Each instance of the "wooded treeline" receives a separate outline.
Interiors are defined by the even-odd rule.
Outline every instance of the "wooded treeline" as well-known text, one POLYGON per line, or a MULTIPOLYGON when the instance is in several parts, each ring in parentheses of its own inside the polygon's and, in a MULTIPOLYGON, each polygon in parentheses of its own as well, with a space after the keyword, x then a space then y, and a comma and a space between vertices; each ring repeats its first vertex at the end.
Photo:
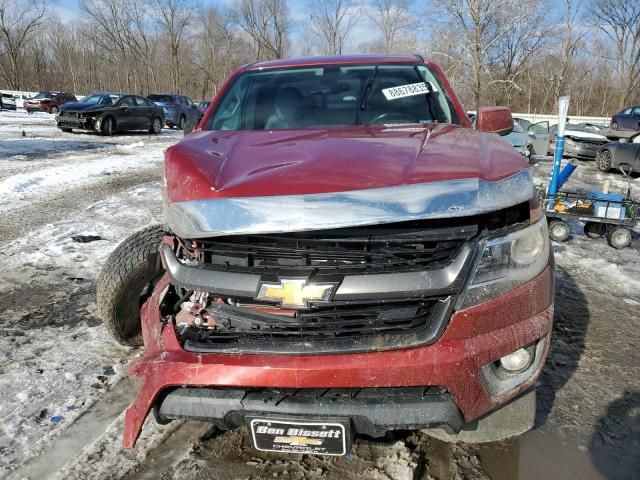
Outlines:
POLYGON ((290 0, 234 0, 215 6, 201 0, 80 0, 79 18, 61 18, 54 0, 0 0, 0 88, 15 90, 63 89, 79 94, 100 90, 125 91, 146 94, 154 92, 178 92, 188 94, 195 100, 210 99, 233 69, 244 63, 296 55, 359 53, 422 53, 440 63, 469 110, 485 105, 506 105, 519 112, 554 112, 557 95, 571 94, 571 115, 608 115, 629 104, 640 103, 640 2, 636 0, 304 0, 304 5, 290 0))

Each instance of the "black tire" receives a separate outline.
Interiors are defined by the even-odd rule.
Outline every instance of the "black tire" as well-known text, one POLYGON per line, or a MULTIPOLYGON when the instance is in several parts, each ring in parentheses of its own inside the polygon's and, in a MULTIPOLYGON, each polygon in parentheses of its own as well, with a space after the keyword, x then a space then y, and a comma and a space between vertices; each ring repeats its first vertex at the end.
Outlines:
POLYGON ((63 128, 62 127, 60 128, 62 132, 68 133, 72 132, 72 128, 65 128, 67 127, 63 128))
POLYGON ((107 117, 105 118, 104 118, 100 127, 102 135, 107 136, 111 136, 113 133, 113 121, 112 117, 107 117))
POLYGON ((162 122, 161 118, 157 117, 156 117, 152 120, 150 128, 150 133, 157 134, 161 133, 162 127, 162 122))
POLYGON ((599 170, 603 172, 607 172, 611 169, 612 160, 611 151, 605 150, 598 154, 596 163, 599 170))
POLYGON ((55 115, 56 114, 60 111, 59 110, 57 106, 52 106, 50 110, 50 113, 55 115))
POLYGON ((607 229, 606 224, 597 222, 586 222, 584 228, 584 232, 586 236, 592 239, 596 239, 600 238, 605 234, 607 229))
POLYGON ((569 225, 565 222, 561 220, 552 220, 549 224, 549 235, 552 240, 559 242, 563 242, 567 240, 570 236, 570 229, 569 225))
POLYGON ((137 346, 142 344, 140 316, 140 307, 152 292, 153 286, 163 272, 158 251, 163 235, 162 225, 155 224, 133 233, 117 246, 108 258, 98 277, 96 291, 98 314, 112 336, 119 343, 129 346, 137 346))
POLYGON ((630 245, 632 238, 631 232, 628 228, 621 226, 615 226, 609 229, 608 230, 607 240, 610 246, 616 249, 621 249, 625 248, 630 245))
POLYGON ((182 115, 179 120, 178 127, 179 130, 184 130, 184 128, 186 124, 186 119, 184 115, 182 115))
POLYGON ((611 126, 612 130, 616 130, 618 129, 618 125, 616 121, 612 122, 611 126))

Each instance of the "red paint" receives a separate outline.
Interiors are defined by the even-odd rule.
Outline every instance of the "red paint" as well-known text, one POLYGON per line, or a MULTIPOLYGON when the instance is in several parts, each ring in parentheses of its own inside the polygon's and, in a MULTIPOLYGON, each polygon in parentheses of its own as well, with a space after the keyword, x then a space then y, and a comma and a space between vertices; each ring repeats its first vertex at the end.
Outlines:
POLYGON ((165 175, 169 200, 173 202, 221 197, 243 197, 334 192, 376 188, 455 179, 476 178, 491 181, 502 179, 527 168, 528 164, 510 145, 498 136, 454 125, 432 125, 421 128, 403 126, 389 127, 377 125, 321 129, 260 131, 203 131, 192 134, 188 138, 167 150, 165 156, 165 175))
POLYGON ((483 385, 479 371, 482 366, 545 336, 548 349, 553 314, 553 282, 551 265, 532 281, 488 302, 454 314, 442 337, 434 344, 424 347, 373 353, 309 356, 269 355, 197 354, 184 351, 179 344, 173 326, 162 326, 158 305, 159 297, 168 282, 167 276, 156 286, 153 296, 143 305, 142 316, 145 354, 130 366, 128 374, 143 378, 143 386, 125 415, 124 446, 130 448, 134 446, 144 422, 159 392, 165 388, 177 386, 227 386, 231 387, 332 388, 441 385, 448 388, 467 421, 474 419, 530 387, 539 375, 540 370, 526 383, 501 398, 491 397, 483 385))
POLYGON ((479 109, 477 119, 477 128, 479 131, 502 134, 508 134, 513 128, 513 121, 511 113, 509 109, 505 107, 488 107, 479 109))
MULTIPOLYGON (((260 131, 197 131, 166 151, 165 166, 168 200, 173 202, 222 197, 242 197, 335 192, 403 185, 454 179, 475 178, 492 181, 501 179, 528 168, 528 164, 507 142, 495 135, 473 130, 461 104, 439 67, 431 61, 424 61, 439 79, 459 118, 461 125, 442 124, 438 125, 386 127, 382 125, 315 129, 260 131)), ((368 55, 364 56, 318 57, 262 62, 239 68, 224 84, 204 115, 200 127, 206 124, 225 92, 243 72, 252 70, 343 64, 394 63, 420 62, 413 55, 368 55)))

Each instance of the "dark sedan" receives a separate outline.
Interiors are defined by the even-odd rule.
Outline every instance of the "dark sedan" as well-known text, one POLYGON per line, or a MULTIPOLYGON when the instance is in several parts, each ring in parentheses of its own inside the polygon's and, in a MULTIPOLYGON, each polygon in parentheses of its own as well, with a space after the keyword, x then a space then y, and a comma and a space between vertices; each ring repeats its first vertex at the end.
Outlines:
POLYGON ((133 130, 146 130, 155 134, 160 133, 164 122, 164 114, 162 109, 149 100, 140 96, 117 93, 96 93, 83 98, 81 102, 66 104, 60 107, 60 111, 57 117, 57 125, 62 131, 69 132, 73 129, 93 130, 108 136, 116 132, 121 132, 133 130))
POLYGON ((640 105, 636 105, 627 108, 613 115, 611 121, 611 130, 627 130, 640 131, 640 105))
POLYGON ((640 172, 640 133, 635 140, 631 139, 631 143, 612 142, 606 144, 600 148, 596 157, 596 162, 598 169, 604 172, 611 170, 619 171, 620 165, 627 170, 630 166, 634 172, 640 172))

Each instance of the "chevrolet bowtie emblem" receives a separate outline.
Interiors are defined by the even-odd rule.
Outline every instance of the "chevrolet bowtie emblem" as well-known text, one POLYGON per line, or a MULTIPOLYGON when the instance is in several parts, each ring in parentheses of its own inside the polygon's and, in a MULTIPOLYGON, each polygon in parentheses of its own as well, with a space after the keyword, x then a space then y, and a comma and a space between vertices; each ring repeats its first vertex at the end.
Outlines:
POLYGON ((287 436, 283 437, 279 436, 274 438, 274 443, 283 443, 287 444, 291 446, 306 446, 311 445, 318 446, 323 444, 323 440, 307 438, 308 437, 294 436, 287 436))
POLYGON ((266 283, 262 283, 257 298, 261 300, 272 301, 279 301, 282 307, 305 307, 309 301, 328 301, 334 288, 334 284, 307 284, 305 279, 280 279, 280 284, 266 283))

